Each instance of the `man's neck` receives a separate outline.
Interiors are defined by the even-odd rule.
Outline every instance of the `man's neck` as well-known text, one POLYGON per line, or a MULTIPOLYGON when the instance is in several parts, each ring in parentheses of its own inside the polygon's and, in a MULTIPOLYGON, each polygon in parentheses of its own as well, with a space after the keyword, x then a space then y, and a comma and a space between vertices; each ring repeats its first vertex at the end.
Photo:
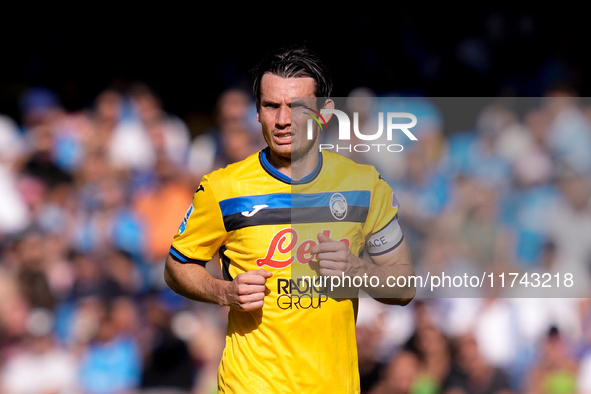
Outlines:
POLYGON ((318 150, 311 149, 303 156, 295 160, 278 157, 269 149, 269 154, 268 159, 270 164, 281 173, 285 175, 294 181, 298 181, 304 178, 313 172, 318 164, 318 150))

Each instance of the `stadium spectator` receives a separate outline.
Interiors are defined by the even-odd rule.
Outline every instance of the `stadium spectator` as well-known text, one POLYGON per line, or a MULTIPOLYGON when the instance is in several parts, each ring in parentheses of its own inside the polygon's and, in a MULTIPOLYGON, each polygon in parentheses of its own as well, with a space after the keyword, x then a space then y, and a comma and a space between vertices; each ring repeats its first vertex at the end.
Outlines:
POLYGON ((254 105, 251 96, 241 89, 230 89, 223 92, 218 98, 215 111, 216 126, 207 130, 196 138, 191 144, 188 160, 188 167, 195 178, 200 180, 203 175, 216 169, 224 167, 228 164, 241 160, 264 146, 261 135, 252 133, 252 124, 250 118, 254 105))

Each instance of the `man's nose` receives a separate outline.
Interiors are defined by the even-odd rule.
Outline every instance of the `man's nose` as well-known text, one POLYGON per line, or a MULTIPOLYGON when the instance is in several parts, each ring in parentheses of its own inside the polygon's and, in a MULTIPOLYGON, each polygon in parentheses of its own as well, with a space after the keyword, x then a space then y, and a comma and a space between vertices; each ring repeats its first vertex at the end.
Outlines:
POLYGON ((291 123, 291 110, 288 106, 284 105, 281 105, 279 109, 277 116, 277 120, 276 121, 278 126, 283 127, 289 126, 291 123))

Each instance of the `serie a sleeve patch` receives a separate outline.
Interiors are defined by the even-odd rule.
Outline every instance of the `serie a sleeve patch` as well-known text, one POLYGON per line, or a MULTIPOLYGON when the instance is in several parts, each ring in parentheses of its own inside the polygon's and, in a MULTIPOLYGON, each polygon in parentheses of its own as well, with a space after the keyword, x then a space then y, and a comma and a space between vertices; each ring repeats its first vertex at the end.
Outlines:
POLYGON ((170 253, 174 259, 182 263, 194 263, 203 265, 217 254, 219 249, 227 235, 218 202, 214 193, 211 185, 207 176, 204 176, 199 187, 194 194, 192 203, 189 207, 177 232, 173 239, 172 246, 170 253))

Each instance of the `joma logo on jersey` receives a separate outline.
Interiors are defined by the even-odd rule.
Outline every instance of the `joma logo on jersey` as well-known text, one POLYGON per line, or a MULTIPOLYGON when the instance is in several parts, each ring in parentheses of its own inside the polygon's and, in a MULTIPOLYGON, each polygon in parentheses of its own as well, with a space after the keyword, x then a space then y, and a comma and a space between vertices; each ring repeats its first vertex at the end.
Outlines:
POLYGON ((245 211, 241 212, 242 215, 246 217, 251 217, 261 210, 268 207, 268 205, 254 205, 252 211, 245 211))
MULTIPOLYGON (((272 239, 269 248, 265 257, 256 261, 257 266, 261 267, 265 265, 274 268, 280 269, 290 266, 295 259, 302 264, 306 264, 313 260, 314 256, 309 251, 318 244, 315 240, 309 239, 304 241, 296 247, 298 240, 298 234, 296 230, 292 228, 286 228, 277 232, 272 239), (292 251, 295 251, 295 255, 293 255, 292 251)), ((345 238, 339 241, 344 242, 347 246, 351 246, 349 239, 345 238)), ((324 230, 323 234, 330 238, 331 230, 324 230)))

